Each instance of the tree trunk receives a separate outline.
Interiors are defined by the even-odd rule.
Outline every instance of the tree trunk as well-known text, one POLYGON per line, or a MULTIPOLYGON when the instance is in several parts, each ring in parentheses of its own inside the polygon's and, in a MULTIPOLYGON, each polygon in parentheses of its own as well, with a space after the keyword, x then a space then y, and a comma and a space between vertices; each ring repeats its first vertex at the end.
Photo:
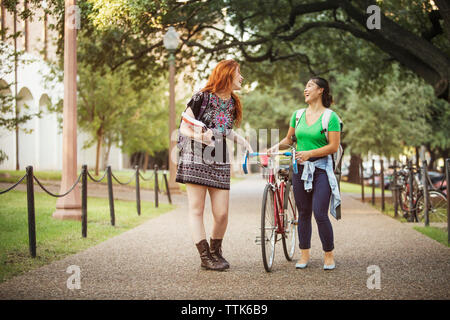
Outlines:
MULTIPOLYGON (((381 31, 360 32, 362 31, 348 26, 342 26, 342 29, 350 31, 353 35, 371 42, 390 55, 395 59, 424 79, 429 84, 433 86, 437 97, 450 101, 450 61, 445 53, 436 47, 430 42, 405 29, 394 21, 381 14, 381 31)), ((339 0, 338 2, 347 14, 365 28, 366 24, 367 15, 352 5, 349 1, 339 0)), ((448 13, 442 17, 447 25, 448 13)), ((376 4, 374 0, 372 4, 376 4)))
POLYGON ((360 168, 359 163, 360 165, 361 158, 360 156, 355 154, 351 154, 350 163, 349 169, 348 182, 355 183, 360 183, 360 168))
POLYGON ((438 6, 439 10, 440 13, 444 22, 444 28, 448 35, 450 35, 450 2, 449 4, 448 0, 434 0, 435 4, 438 6))
POLYGON ((108 164, 109 158, 111 147, 112 145, 111 140, 108 140, 108 141, 103 158, 103 166, 102 164, 103 169, 107 169, 106 168, 108 164))
POLYGON ((421 164, 420 163, 420 152, 419 147, 415 147, 415 155, 416 165, 418 168, 421 164))
POLYGON ((142 167, 144 160, 144 153, 140 151, 139 151, 137 156, 136 159, 136 165, 140 168, 138 169, 142 169, 142 167))
POLYGON ((435 162, 436 158, 437 160, 437 155, 435 151, 429 146, 431 145, 426 145, 426 150, 429 152, 430 156, 430 160, 428 164, 428 169, 429 171, 433 171, 434 170, 435 162))
POLYGON ((149 160, 149 156, 148 152, 145 152, 145 155, 143 169, 144 173, 145 173, 148 167, 149 160))

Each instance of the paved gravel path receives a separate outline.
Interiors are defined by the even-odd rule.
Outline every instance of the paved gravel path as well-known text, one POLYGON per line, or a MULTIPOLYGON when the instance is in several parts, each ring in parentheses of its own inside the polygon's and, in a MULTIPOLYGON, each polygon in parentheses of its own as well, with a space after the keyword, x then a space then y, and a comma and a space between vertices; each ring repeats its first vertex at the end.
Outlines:
MULTIPOLYGON (((264 182, 257 174, 245 180, 232 185, 229 226, 224 243, 224 254, 232 266, 227 272, 202 271, 199 266, 200 261, 187 228, 187 216, 185 206, 179 205, 177 209, 153 219, 131 230, 87 250, 14 278, 0 285, 0 299, 7 299, 450 299, 450 249, 403 224, 392 219, 348 196, 343 196, 343 220, 332 220, 335 236, 335 255, 338 268, 332 271, 322 271, 323 259, 315 221, 313 225, 312 260, 306 270, 295 270, 293 262, 287 262, 283 256, 281 242, 277 247, 277 253, 273 272, 269 274, 263 270, 260 247, 253 242, 258 233, 260 205, 264 182), (78 265, 81 270, 81 290, 69 290, 66 284, 69 274, 65 272, 69 265, 78 265), (369 275, 366 268, 371 265, 378 265, 381 271, 381 289, 368 289, 366 284, 369 275)), ((208 196, 205 217, 208 232, 211 227, 210 203, 208 196)), ((295 258, 300 257, 297 251, 295 258)))

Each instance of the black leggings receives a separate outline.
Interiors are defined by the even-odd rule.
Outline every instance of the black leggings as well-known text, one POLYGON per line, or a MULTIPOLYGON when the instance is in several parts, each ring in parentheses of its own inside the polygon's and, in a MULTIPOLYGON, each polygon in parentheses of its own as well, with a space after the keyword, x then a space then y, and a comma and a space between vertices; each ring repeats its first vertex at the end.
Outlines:
POLYGON ((304 188, 304 182, 301 178, 304 166, 299 164, 297 174, 293 174, 293 187, 296 204, 299 214, 298 232, 299 236, 299 245, 300 249, 309 249, 311 245, 311 238, 312 230, 311 219, 313 210, 318 229, 319 235, 322 244, 323 251, 332 251, 334 248, 333 229, 328 215, 328 211, 331 195, 331 191, 326 170, 315 168, 313 180, 313 189, 308 193, 304 188))

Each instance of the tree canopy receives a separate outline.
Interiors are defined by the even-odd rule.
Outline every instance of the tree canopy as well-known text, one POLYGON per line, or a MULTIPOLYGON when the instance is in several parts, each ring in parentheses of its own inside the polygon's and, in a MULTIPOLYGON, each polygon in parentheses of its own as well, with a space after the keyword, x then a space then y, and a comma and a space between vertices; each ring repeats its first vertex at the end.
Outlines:
MULTIPOLYGON (((243 94, 245 120, 256 127, 288 129, 286 119, 303 101, 303 85, 312 75, 320 75, 330 80, 335 98, 335 107, 348 125, 344 141, 354 153, 366 154, 368 150, 389 156, 397 154, 404 145, 416 146, 425 143, 430 151, 442 155, 449 150, 448 128, 450 68, 450 24, 449 3, 444 0, 257 0, 190 0, 186 1, 164 0, 153 1, 135 0, 86 0, 77 2, 81 13, 81 28, 78 35, 78 58, 81 64, 99 76, 107 78, 109 73, 128 79, 136 100, 148 101, 161 96, 168 67, 167 52, 164 48, 162 38, 169 26, 174 26, 180 34, 181 43, 176 52, 177 70, 183 71, 187 81, 193 83, 198 75, 208 76, 204 71, 220 59, 232 57, 240 62, 242 74, 255 91, 243 94), (367 21, 371 14, 366 11, 372 4, 380 7, 380 29, 368 29, 367 21), (424 129, 420 131, 411 129, 411 122, 424 129), (265 117, 264 112, 269 107, 272 115, 265 117)), ((64 0, 51 0, 47 10, 60 18, 55 26, 59 33, 59 53, 63 48, 64 0)), ((159 119, 161 110, 140 110, 138 114, 159 119)), ((132 153, 145 145, 136 141, 125 147, 132 153)), ((151 134, 143 129, 140 141, 151 134)), ((29 1, 38 7, 40 1, 29 1)), ((121 137, 125 140, 126 130, 121 137)), ((122 126, 131 124, 125 121, 122 126)))
MULTIPOLYGON (((101 0, 78 1, 82 14, 81 33, 94 39, 87 47, 86 54, 79 57, 94 65, 107 65, 112 71, 123 65, 136 66, 129 69, 136 76, 147 77, 166 69, 162 37, 168 26, 174 26, 181 35, 181 44, 177 51, 177 62, 180 67, 208 66, 208 61, 214 61, 232 55, 242 63, 252 76, 249 80, 263 81, 260 75, 265 75, 270 83, 271 75, 298 79, 300 75, 291 70, 304 70, 311 75, 324 75, 333 70, 344 72, 358 67, 367 84, 389 70, 394 61, 400 63, 404 70, 411 70, 434 88, 436 96, 449 100, 450 61, 450 37, 448 5, 445 0, 424 1, 420 0, 387 0, 383 1, 355 0, 257 0, 253 1, 231 0, 193 0, 181 2, 172 0, 149 1, 101 0), (366 25, 368 17, 367 8, 371 5, 378 5, 381 9, 381 29, 369 30, 366 25), (275 73, 268 73, 268 64, 274 65, 275 73)), ((62 9, 60 0, 52 0, 53 8, 57 11, 62 9)))

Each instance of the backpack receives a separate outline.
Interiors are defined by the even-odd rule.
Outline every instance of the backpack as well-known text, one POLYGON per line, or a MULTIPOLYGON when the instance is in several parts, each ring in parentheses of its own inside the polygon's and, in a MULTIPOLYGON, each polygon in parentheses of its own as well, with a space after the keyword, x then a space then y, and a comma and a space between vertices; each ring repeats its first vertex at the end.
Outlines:
MULTIPOLYGON (((338 151, 332 154, 333 168, 335 175, 340 177, 342 160, 344 150, 341 144, 339 144, 338 151)), ((333 111, 328 108, 324 112, 322 119, 322 125, 323 131, 322 129, 321 133, 325 133, 325 135, 328 142, 328 127, 330 118, 333 111)), ((296 129, 302 116, 306 109, 305 108, 297 110, 296 115, 296 129)), ((343 128, 343 124, 340 118, 338 117, 340 125, 340 129, 342 133, 343 128)))
MULTIPOLYGON (((198 116, 194 119, 198 120, 201 118, 207 107, 209 102, 209 92, 204 91, 206 92, 203 92, 202 103, 198 116)), ((178 138, 177 145, 178 149, 182 150, 186 143, 187 143, 191 140, 189 138, 185 136, 180 133, 180 130, 178 130, 178 138)), ((179 128, 180 128, 182 121, 182 119, 180 119, 180 123, 179 128)))

